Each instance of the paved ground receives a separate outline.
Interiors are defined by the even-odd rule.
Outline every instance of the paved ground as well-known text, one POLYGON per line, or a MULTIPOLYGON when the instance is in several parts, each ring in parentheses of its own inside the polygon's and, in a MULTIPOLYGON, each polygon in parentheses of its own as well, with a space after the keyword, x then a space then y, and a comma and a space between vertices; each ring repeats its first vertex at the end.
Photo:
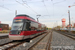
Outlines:
POLYGON ((61 34, 54 31, 53 30, 52 43, 51 41, 52 48, 57 48, 55 49, 60 48, 58 49, 62 48, 69 49, 74 49, 75 47, 75 40, 72 39, 61 34))
POLYGON ((10 34, 8 33, 0 33, 0 36, 4 36, 10 34))

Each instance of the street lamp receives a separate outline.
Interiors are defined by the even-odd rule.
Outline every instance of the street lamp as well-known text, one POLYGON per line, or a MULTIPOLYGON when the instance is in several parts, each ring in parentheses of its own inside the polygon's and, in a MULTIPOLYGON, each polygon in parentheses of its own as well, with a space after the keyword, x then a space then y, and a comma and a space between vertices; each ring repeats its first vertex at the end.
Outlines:
POLYGON ((37 14, 38 17, 37 18, 38 23, 40 21, 38 19, 40 16, 42 17, 45 16, 51 16, 49 15, 42 15, 44 16, 38 15, 37 14))
POLYGON ((69 32, 71 30, 71 26, 70 17, 70 10, 68 10, 69 20, 69 32))
MULTIPOLYGON (((70 10, 68 10, 69 20, 69 33, 71 29, 71 25, 70 14, 70 10)), ((73 6, 75 6, 75 4, 67 7, 69 7, 69 8, 73 6)))
POLYGON ((17 10, 15 10, 15 17, 17 14, 17 10))

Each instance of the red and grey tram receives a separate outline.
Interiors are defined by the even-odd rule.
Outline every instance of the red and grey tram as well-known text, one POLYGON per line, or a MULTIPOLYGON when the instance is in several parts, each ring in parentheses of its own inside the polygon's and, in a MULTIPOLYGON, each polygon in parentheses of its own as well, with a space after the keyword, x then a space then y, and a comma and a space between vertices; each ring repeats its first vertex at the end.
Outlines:
POLYGON ((16 15, 16 16, 13 20, 11 31, 9 33, 9 38, 12 40, 21 40, 29 38, 31 38, 40 34, 46 31, 46 26, 45 25, 40 23, 36 21, 34 21, 36 20, 31 17, 27 15, 22 15, 24 14, 20 15, 16 15))

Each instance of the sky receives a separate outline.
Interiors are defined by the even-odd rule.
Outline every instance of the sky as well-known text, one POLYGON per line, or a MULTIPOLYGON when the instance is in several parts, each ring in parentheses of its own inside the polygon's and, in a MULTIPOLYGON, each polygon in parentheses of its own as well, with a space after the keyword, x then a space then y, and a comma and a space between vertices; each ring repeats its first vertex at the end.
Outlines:
POLYGON ((9 24, 10 27, 12 24, 13 19, 15 16, 15 12, 17 9, 17 14, 26 14, 32 17, 36 20, 36 18, 38 18, 40 23, 45 24, 47 27, 52 28, 59 25, 59 26, 63 26, 62 25, 61 19, 64 18, 66 19, 66 24, 67 26, 69 21, 68 14, 68 10, 70 10, 71 23, 73 23, 71 24, 75 23, 75 6, 73 6, 71 5, 75 5, 75 0, 0 0, 0 19, 1 23, 9 24), (69 6, 72 6, 71 8, 67 7, 69 6), (36 15, 42 15, 40 17, 36 15))

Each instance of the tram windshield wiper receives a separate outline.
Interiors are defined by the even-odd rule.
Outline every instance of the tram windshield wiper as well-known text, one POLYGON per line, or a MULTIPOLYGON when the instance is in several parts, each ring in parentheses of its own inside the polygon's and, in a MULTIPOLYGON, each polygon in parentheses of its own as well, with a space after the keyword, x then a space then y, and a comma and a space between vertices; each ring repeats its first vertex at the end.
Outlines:
POLYGON ((24 23, 13 23, 11 31, 12 30, 22 30, 23 24, 24 23))
POLYGON ((16 29, 17 30, 22 30, 22 25, 16 29))

